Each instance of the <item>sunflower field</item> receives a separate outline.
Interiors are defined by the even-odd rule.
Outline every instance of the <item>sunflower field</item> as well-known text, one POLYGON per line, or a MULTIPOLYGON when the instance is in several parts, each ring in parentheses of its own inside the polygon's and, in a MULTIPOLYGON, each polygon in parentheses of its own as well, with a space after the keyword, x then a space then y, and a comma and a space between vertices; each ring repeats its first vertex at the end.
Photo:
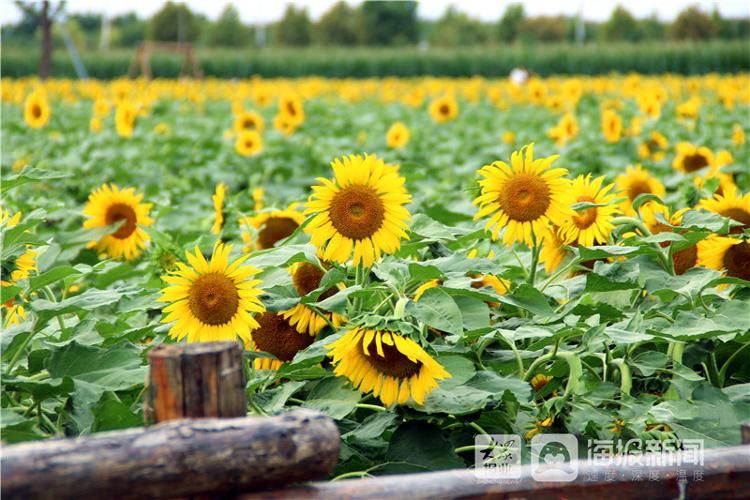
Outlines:
POLYGON ((269 415, 300 406, 318 409, 335 419, 341 432, 341 455, 335 478, 471 467, 477 434, 573 433, 580 439, 702 439, 707 448, 740 443, 740 423, 750 419, 750 167, 750 79, 749 75, 648 76, 636 75, 533 79, 519 86, 506 80, 437 78, 345 80, 321 79, 43 81, 2 80, 2 440, 9 443, 55 436, 71 436, 141 425, 147 351, 166 342, 239 341, 246 347, 248 414, 269 415))

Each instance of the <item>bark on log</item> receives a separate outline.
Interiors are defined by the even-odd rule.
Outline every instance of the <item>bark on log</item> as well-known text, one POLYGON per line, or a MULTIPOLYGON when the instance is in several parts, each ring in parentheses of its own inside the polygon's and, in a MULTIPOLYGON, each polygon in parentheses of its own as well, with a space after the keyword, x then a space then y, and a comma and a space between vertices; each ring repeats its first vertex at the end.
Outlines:
POLYGON ((163 344, 153 349, 149 354, 150 367, 147 396, 144 400, 144 418, 147 424, 182 418, 194 418, 213 417, 232 418, 246 415, 245 379, 243 354, 239 344, 230 342, 178 344, 163 344))
POLYGON ((578 476, 571 482, 538 482, 532 477, 530 465, 521 466, 520 479, 479 479, 473 470, 460 470, 387 476, 371 479, 345 480, 335 482, 319 483, 288 489, 239 495, 238 500, 311 498, 328 500, 346 498, 368 499, 407 498, 414 500, 486 498, 501 499, 509 498, 542 499, 574 498, 579 499, 666 499, 681 498, 700 499, 747 498, 750 481, 750 445, 704 450, 704 465, 642 467, 638 478, 635 468, 622 466, 599 466, 578 461, 578 476))
POLYGON ((741 425, 741 435, 742 443, 745 444, 750 444, 750 422, 746 422, 741 425))
POLYGON ((231 419, 184 420, 162 423, 149 428, 110 432, 71 439, 57 439, 3 447, 1 461, 3 498, 16 499, 149 498, 246 491, 254 489, 285 486, 295 482, 325 478, 334 470, 339 454, 339 435, 336 425, 329 417, 313 410, 299 410, 275 417, 250 417, 231 419))

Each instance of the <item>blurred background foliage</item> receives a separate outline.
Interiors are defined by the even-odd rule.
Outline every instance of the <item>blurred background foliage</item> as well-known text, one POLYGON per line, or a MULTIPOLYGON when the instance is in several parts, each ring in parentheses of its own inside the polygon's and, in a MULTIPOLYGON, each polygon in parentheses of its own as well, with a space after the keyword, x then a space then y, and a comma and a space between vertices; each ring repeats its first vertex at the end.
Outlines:
MULTIPOLYGON (((438 20, 418 19, 416 1, 368 1, 355 6, 339 1, 314 22, 306 8, 289 4, 280 20, 272 23, 250 25, 243 23, 236 7, 229 4, 215 21, 193 11, 185 3, 168 1, 149 19, 132 12, 107 19, 98 13, 70 13, 52 23, 53 46, 63 48, 61 21, 92 76, 107 78, 124 75, 134 48, 144 40, 191 42, 196 46, 207 76, 240 77, 254 72, 269 76, 317 73, 326 76, 342 76, 344 68, 359 76, 426 74, 423 68, 428 67, 438 75, 475 75, 474 68, 491 61, 492 68, 479 68, 479 74, 495 76, 520 63, 541 74, 582 72, 637 71, 648 73, 667 71, 690 73, 697 65, 690 57, 709 63, 700 71, 745 71, 750 65, 747 43, 750 38, 750 18, 724 19, 716 8, 710 13, 693 6, 685 8, 669 23, 655 17, 635 18, 626 7, 618 4, 607 21, 595 22, 568 16, 527 16, 521 3, 510 3, 499 19, 491 22, 474 18, 451 5, 438 20), (335 51, 337 59, 321 67, 321 60, 332 55, 328 50, 316 57, 319 47, 357 47, 352 51, 335 51), (394 59, 394 67, 383 64, 384 48, 398 47, 386 53, 394 59), (691 44, 698 42, 711 42, 700 55, 691 44), (452 56, 471 57, 465 61, 447 61, 444 48, 452 56), (289 59, 277 65, 271 60, 282 55, 289 59), (647 61, 629 61, 634 55, 647 61), (284 50, 305 48, 302 52, 284 50)), ((16 2, 24 14, 18 22, 2 26, 3 75, 18 76, 35 73, 41 36, 38 15, 33 2, 16 2)), ((54 76, 75 76, 68 54, 61 49, 52 61, 54 76)), ((160 76, 177 76, 167 61, 160 76)))

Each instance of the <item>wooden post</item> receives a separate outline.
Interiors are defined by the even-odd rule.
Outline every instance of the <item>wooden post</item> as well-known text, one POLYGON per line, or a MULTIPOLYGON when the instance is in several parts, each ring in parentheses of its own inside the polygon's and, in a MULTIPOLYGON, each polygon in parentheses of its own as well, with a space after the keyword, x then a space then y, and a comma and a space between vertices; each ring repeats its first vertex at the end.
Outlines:
POLYGON ((741 425, 741 439, 743 444, 750 444, 750 422, 746 422, 742 424, 741 425))
POLYGON ((211 493, 217 494, 273 487, 283 487, 295 482, 326 478, 334 469, 339 455, 339 432, 333 420, 318 411, 298 410, 280 416, 170 421, 143 429, 107 432, 73 439, 53 439, 3 447, 0 459, 3 499, 22 499, 153 498, 187 496, 211 493))
POLYGON ((225 418, 245 416, 247 405, 245 390, 244 360, 242 350, 238 343, 228 342, 177 344, 163 344, 153 349, 148 355, 150 366, 147 396, 144 401, 144 417, 146 424, 184 418, 220 417, 225 418))

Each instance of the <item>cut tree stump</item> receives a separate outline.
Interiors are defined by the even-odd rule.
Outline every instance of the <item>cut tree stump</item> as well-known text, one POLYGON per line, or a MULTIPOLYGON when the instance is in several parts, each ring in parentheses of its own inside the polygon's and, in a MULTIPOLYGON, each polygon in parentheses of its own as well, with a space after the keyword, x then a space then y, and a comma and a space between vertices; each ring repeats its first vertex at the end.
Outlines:
POLYGON ((313 410, 299 410, 275 417, 252 417, 225 419, 182 420, 162 423, 148 428, 109 432, 71 439, 55 439, 3 447, 0 465, 2 472, 2 494, 4 499, 24 499, 152 498, 246 491, 262 488, 286 486, 294 482, 325 478, 334 470, 339 454, 339 434, 336 425, 329 417, 313 410))
POLYGON ((147 392, 144 402, 144 421, 148 424, 183 418, 202 418, 209 417, 232 418, 246 415, 245 375, 243 354, 240 344, 231 342, 215 342, 217 343, 163 344, 150 351, 149 356, 150 368, 147 392))

